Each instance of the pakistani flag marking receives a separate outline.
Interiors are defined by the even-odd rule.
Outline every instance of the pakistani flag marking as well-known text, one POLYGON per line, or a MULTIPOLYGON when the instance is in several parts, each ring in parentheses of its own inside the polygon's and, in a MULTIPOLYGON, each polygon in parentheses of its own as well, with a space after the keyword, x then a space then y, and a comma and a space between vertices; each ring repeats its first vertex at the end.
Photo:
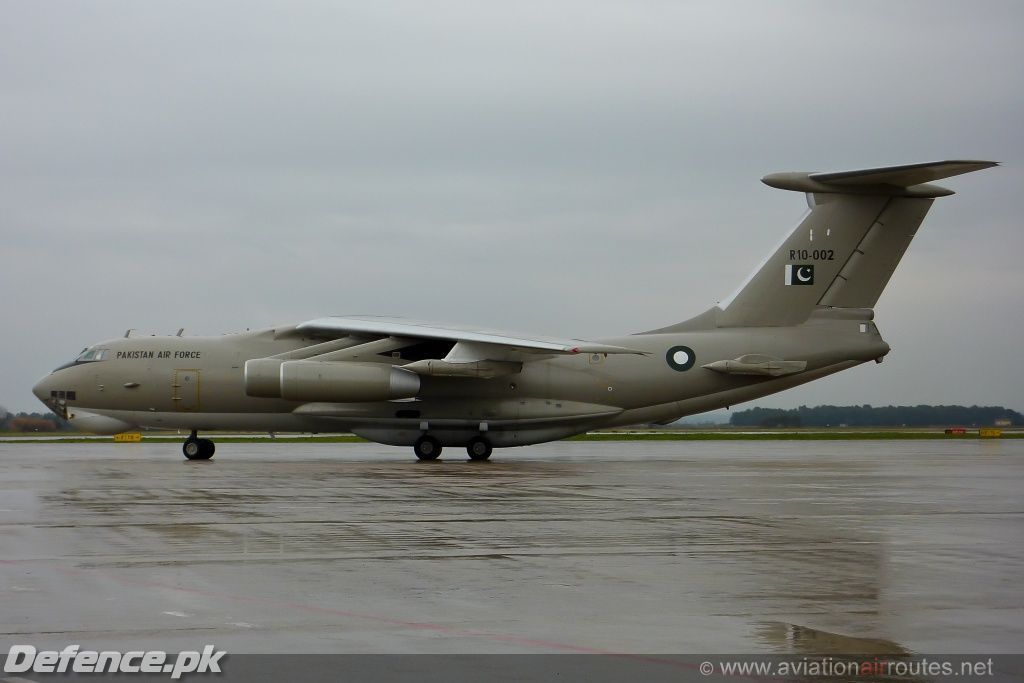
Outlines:
POLYGON ((802 286, 809 286, 814 284, 814 266, 811 264, 785 264, 785 285, 802 286))

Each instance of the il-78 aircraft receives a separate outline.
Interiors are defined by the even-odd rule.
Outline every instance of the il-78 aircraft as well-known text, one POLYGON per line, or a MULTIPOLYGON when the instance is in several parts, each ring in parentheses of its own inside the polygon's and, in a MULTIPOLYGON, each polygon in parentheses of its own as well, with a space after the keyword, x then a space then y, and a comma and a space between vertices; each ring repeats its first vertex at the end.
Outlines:
POLYGON ((843 172, 770 174, 762 181, 772 187, 805 193, 809 209, 799 224, 730 297, 694 318, 647 332, 595 340, 561 339, 374 316, 327 317, 255 331, 214 337, 175 336, 125 337, 95 344, 39 382, 32 390, 48 407, 85 431, 113 434, 139 427, 189 429, 182 451, 189 460, 209 459, 215 443, 198 435, 201 430, 348 431, 382 444, 412 447, 419 460, 436 460, 444 447, 465 447, 472 460, 486 460, 494 448, 543 443, 600 428, 646 423, 663 423, 775 393, 871 361, 880 362, 890 349, 873 322, 874 306, 934 200, 953 192, 930 182, 998 165, 987 161, 945 161, 843 172))

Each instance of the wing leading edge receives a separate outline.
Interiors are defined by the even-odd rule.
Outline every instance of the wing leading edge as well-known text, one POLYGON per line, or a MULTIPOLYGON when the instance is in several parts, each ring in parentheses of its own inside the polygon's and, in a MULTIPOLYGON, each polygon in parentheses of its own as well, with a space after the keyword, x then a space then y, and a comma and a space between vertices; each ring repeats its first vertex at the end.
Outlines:
POLYGON ((311 320, 297 325, 296 331, 330 336, 353 335, 387 336, 414 339, 431 339, 452 341, 464 344, 482 344, 501 347, 509 351, 537 354, 569 354, 588 353, 645 355, 643 351, 582 340, 546 337, 491 330, 483 330, 460 326, 440 326, 425 322, 392 317, 361 316, 357 317, 328 317, 311 320))

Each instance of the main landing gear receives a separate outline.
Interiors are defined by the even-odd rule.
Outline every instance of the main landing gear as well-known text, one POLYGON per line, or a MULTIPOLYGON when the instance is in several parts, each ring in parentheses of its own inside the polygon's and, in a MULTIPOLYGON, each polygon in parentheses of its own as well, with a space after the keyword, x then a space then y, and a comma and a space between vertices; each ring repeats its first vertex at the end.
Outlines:
POLYGON ((485 438, 480 436, 472 439, 467 445, 467 450, 470 460, 479 461, 487 460, 490 456, 493 449, 491 443, 485 438))
POLYGON ((442 445, 439 440, 431 436, 423 435, 417 439, 413 446, 415 455, 419 460, 424 461, 436 460, 439 456, 442 450, 442 445))
MULTIPOLYGON (((423 435, 414 443, 414 452, 417 458, 422 461, 436 460, 442 452, 442 443, 433 436, 423 435)), ((476 461, 488 460, 494 449, 488 439, 482 436, 472 438, 467 445, 467 451, 470 459, 476 461)))
POLYGON ((214 455, 215 449, 215 445, 213 441, 209 439, 203 439, 197 438, 197 430, 192 430, 190 435, 183 444, 182 450, 186 458, 190 460, 208 460, 214 455))

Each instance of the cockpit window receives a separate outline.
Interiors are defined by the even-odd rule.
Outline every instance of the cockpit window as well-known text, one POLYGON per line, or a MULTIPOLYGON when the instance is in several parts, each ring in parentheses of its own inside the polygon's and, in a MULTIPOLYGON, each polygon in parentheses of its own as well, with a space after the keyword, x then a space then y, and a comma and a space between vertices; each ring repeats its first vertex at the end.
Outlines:
POLYGON ((107 357, 108 349, 100 349, 94 348, 92 349, 87 349, 82 352, 75 361, 77 363, 103 360, 107 357))

